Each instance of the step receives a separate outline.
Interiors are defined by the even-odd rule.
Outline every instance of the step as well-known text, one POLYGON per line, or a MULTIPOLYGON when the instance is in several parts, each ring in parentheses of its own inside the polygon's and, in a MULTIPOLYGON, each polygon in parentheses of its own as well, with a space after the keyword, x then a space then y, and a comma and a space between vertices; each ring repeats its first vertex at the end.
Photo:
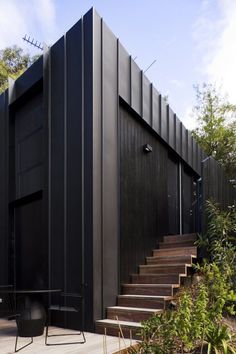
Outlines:
POLYGON ((106 333, 107 335, 116 336, 118 337, 120 332, 120 327, 125 338, 130 338, 130 334, 131 334, 133 339, 140 339, 140 335, 138 335, 142 326, 140 322, 119 321, 110 319, 105 319, 103 320, 98 320, 95 325, 96 327, 96 333, 101 334, 102 334, 106 333))
POLYGON ((149 295, 168 296, 173 296, 175 292, 175 290, 180 287, 179 286, 178 284, 123 284, 122 287, 122 293, 125 295, 149 295))
POLYGON ((197 239, 197 235, 194 233, 190 234, 176 235, 170 235, 164 236, 163 241, 165 243, 172 243, 179 242, 192 241, 193 244, 197 239))
POLYGON ((132 274, 131 277, 132 283, 137 284, 179 284, 180 282, 180 278, 179 274, 158 274, 160 275, 152 274, 132 274))
POLYGON ((190 265, 192 264, 165 264, 167 265, 162 264, 160 265, 140 265, 139 268, 139 274, 177 274, 175 273, 180 274, 187 275, 187 268, 192 266, 190 265))
POLYGON ((153 250, 153 255, 154 257, 165 256, 184 256, 188 255, 197 256, 197 247, 195 246, 191 247, 187 247, 166 249, 159 249, 153 250))
POLYGON ((183 241, 181 242, 169 243, 163 242, 159 242, 158 245, 159 249, 165 249, 180 248, 185 247, 183 248, 189 247, 193 247, 194 245, 195 244, 191 241, 183 241))
POLYGON ((150 257, 146 257, 146 264, 177 264, 192 264, 192 259, 196 257, 189 255, 185 256, 164 256, 150 257))
POLYGON ((144 308, 161 309, 165 309, 168 305, 168 304, 172 299, 172 297, 168 296, 160 296, 140 295, 119 295, 118 298, 118 306, 144 308))
POLYGON ((130 307, 118 306, 114 306, 112 307, 108 307, 107 310, 107 318, 110 319, 116 320, 117 316, 118 317, 119 321, 123 321, 138 322, 144 321, 154 315, 162 312, 163 311, 159 309, 141 308, 130 307))

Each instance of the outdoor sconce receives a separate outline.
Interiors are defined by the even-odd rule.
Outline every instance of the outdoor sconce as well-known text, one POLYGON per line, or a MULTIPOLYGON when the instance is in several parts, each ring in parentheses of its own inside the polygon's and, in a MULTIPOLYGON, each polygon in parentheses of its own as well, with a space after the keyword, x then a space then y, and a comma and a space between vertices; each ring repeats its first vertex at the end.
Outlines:
POLYGON ((148 153, 152 152, 152 146, 148 144, 145 144, 143 147, 143 151, 146 153, 148 153))

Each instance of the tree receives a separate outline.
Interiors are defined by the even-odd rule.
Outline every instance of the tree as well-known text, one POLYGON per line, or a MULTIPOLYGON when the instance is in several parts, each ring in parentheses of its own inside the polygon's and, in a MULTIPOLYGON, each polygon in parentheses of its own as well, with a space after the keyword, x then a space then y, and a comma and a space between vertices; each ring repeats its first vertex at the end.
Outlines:
POLYGON ((222 95, 222 91, 212 84, 203 84, 202 87, 196 86, 196 98, 197 104, 194 108, 194 113, 198 123, 198 127, 192 131, 193 136, 202 148, 209 156, 213 156, 224 168, 231 178, 236 178, 236 105, 229 103, 226 96, 222 95))
POLYGON ((23 52, 23 49, 17 46, 11 46, 13 47, 8 47, 0 51, 0 95, 8 86, 8 77, 15 79, 19 77, 32 63, 38 59, 39 55, 31 56, 27 53, 27 54, 23 52))

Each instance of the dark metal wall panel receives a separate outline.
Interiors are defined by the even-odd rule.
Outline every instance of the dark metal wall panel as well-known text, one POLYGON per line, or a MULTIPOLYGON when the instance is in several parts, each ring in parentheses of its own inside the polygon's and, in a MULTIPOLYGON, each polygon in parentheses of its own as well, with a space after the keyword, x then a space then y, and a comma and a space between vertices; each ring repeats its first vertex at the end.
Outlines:
POLYGON ((50 244, 50 278, 51 282, 50 286, 53 288, 65 288, 65 242, 64 238, 65 224, 65 212, 64 208, 65 204, 65 182, 64 178, 65 173, 64 168, 65 156, 64 151, 65 135, 64 137, 65 125, 64 119, 65 101, 65 84, 64 75, 65 61, 64 54, 65 50, 64 43, 64 37, 63 37, 51 47, 51 70, 50 74, 51 78, 51 138, 51 157, 50 175, 51 182, 50 197, 51 201, 50 224, 50 231, 51 235, 50 244))
POLYGON ((94 323, 93 290, 96 285, 95 280, 97 275, 95 267, 92 267, 91 256, 93 253, 93 190, 93 108, 93 71, 93 34, 94 26, 93 22, 94 16, 94 9, 91 9, 83 18, 83 49, 84 47, 83 60, 84 75, 82 78, 84 88, 83 107, 83 133, 84 137, 83 152, 83 162, 81 167, 83 171, 83 201, 84 209, 83 213, 84 223, 83 238, 84 248, 81 253, 84 265, 83 273, 85 286, 85 301, 84 316, 85 328, 92 330, 94 323))
MULTIPOLYGON (((224 172, 220 165, 213 158, 209 157, 210 158, 206 158, 202 164, 202 169, 203 199, 203 203, 208 200, 211 199, 220 204, 221 207, 226 209, 230 205, 235 205, 236 199, 236 192, 235 188, 231 184, 227 176, 224 172)), ((207 230, 206 220, 203 213, 203 231, 207 230)), ((203 212, 205 209, 205 204, 203 204, 203 212)))
MULTIPOLYGON (((104 297, 103 302, 104 307, 114 304, 117 295, 118 287, 118 248, 119 230, 118 219, 119 221, 118 207, 119 203, 118 198, 118 180, 119 176, 118 163, 118 76, 117 69, 118 65, 117 44, 117 39, 103 22, 102 33, 103 39, 102 50, 103 94, 103 185, 103 245, 103 275, 104 279, 103 286, 104 297)), ((137 89, 133 87, 135 93, 137 89)), ((140 104, 140 96, 138 101, 140 104)))
POLYGON ((195 171, 199 171, 198 168, 198 154, 197 147, 198 147, 195 139, 193 138, 192 137, 192 141, 193 155, 192 153, 193 159, 192 166, 195 171))
POLYGON ((173 154, 169 153, 168 155, 167 168, 167 182, 168 204, 167 208, 168 212, 168 234, 175 234, 173 235, 179 234, 180 230, 180 226, 179 199, 179 161, 173 154))
POLYGON ((168 142, 168 123, 167 108, 168 106, 165 99, 160 94, 160 98, 161 116, 161 136, 164 141, 168 142))
MULTIPOLYGON (((129 55, 122 45, 122 44, 119 43, 119 69, 118 67, 119 75, 119 93, 122 98, 128 103, 131 104, 130 100, 131 96, 131 75, 130 68, 131 70, 130 61, 130 57, 129 55)), ((94 34, 97 35, 97 34, 98 33, 94 34)))
POLYGON ((151 255, 151 251, 155 246, 158 239, 168 232, 168 213, 166 212, 168 203, 167 196, 167 168, 168 152, 161 142, 144 127, 135 117, 134 113, 128 112, 124 107, 120 106, 120 193, 120 223, 121 227, 120 238, 120 278, 121 282, 129 281, 129 274, 137 272, 137 266, 143 263, 146 256, 151 255), (152 153, 147 154, 143 150, 143 144, 149 143, 152 147, 152 153))
POLYGON ((170 146, 174 149, 175 149, 175 143, 176 133, 175 129, 176 117, 172 109, 168 106, 168 141, 170 146))
POLYGON ((187 138, 188 154, 188 162, 189 166, 193 167, 193 138, 190 131, 187 130, 187 138))
POLYGON ((202 154, 202 150, 198 144, 196 145, 197 147, 197 170, 199 175, 201 175, 201 168, 202 154))
POLYGON ((0 172, 1 170, 0 177, 0 236, 0 257, 1 261, 0 272, 0 284, 8 284, 8 187, 8 155, 9 157, 8 148, 8 109, 8 91, 7 91, 0 96, 0 172))
POLYGON ((153 112, 152 125, 153 129, 160 135, 161 129, 161 122, 160 105, 159 92, 153 87, 152 93, 153 91, 152 102, 153 112))
POLYGON ((142 82, 142 98, 143 102, 142 106, 143 114, 143 118, 151 127, 152 123, 152 108, 151 103, 152 105, 151 92, 152 94, 151 88, 151 84, 150 82, 145 75, 143 75, 142 82))
POLYGON ((177 153, 181 156, 182 154, 182 124, 177 116, 176 117, 176 129, 175 127, 176 133, 176 149, 175 149, 177 153))
POLYGON ((184 127, 182 123, 181 122, 182 126, 182 157, 184 161, 187 161, 188 159, 188 132, 185 127, 184 127))
POLYGON ((131 105, 134 110, 140 115, 142 115, 142 73, 139 68, 137 64, 131 59, 131 105))
POLYGON ((93 267, 95 271, 94 280, 93 300, 94 312, 94 318, 99 319, 103 317, 103 298, 102 294, 103 286, 103 269, 102 265, 103 263, 102 259, 103 255, 102 228, 102 155, 102 97, 102 73, 101 69, 102 65, 102 58, 101 51, 102 47, 101 24, 101 18, 95 11, 94 18, 94 31, 93 72, 93 232, 94 236, 93 245, 93 267))
POLYGON ((83 67, 82 54, 82 21, 79 21, 66 35, 66 77, 67 81, 66 88, 66 117, 66 140, 67 144, 66 159, 66 196, 67 206, 66 215, 67 225, 66 234, 67 238, 66 243, 66 268, 67 292, 78 293, 81 291, 82 277, 82 265, 83 260, 82 256, 83 242, 83 178, 82 174, 83 170, 81 167, 83 164, 83 97, 82 76, 83 67))
POLYGON ((14 91, 9 101, 9 105, 15 101, 24 95, 27 91, 31 90, 32 92, 32 87, 36 84, 42 79, 43 73, 43 57, 41 56, 37 61, 30 66, 28 70, 27 70, 15 81, 13 89, 14 91))
POLYGON ((14 137, 15 167, 14 171, 16 188, 12 186, 16 192, 14 199, 18 199, 39 191, 42 189, 43 181, 43 157, 42 144, 43 112, 43 99, 42 92, 40 92, 30 97, 29 97, 27 101, 20 102, 12 111, 13 126, 12 126, 14 137))

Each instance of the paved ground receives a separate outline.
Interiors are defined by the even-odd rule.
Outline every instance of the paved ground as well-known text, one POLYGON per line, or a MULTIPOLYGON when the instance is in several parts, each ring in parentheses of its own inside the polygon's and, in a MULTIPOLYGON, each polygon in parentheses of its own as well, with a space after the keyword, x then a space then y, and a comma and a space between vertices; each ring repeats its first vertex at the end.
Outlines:
MULTIPOLYGON (((104 336, 92 333, 85 333, 86 339, 86 343, 84 344, 57 346, 51 346, 47 347, 44 343, 45 338, 42 336, 34 338, 34 343, 28 347, 19 352, 25 354, 69 354, 111 354, 119 350, 119 342, 118 338, 113 337, 109 336, 106 337, 107 347, 107 351, 104 350, 104 336)), ((15 341, 16 327, 15 321, 9 321, 0 319, 0 354, 13 354, 15 341)), ((23 345, 27 343, 28 339, 23 338, 19 338, 19 345, 23 345)), ((50 333, 58 331, 58 328, 50 327, 50 333)), ((56 340, 62 342, 65 340, 65 337, 57 337, 56 340)), ((125 346, 124 343, 120 341, 120 346, 122 350, 125 346)), ((126 339, 126 346, 130 346, 130 341, 126 339)), ((76 336, 72 336, 67 338, 73 340, 74 340, 76 336)), ((51 341, 56 339, 54 338, 50 338, 51 341)), ((59 329, 61 334, 62 329, 59 329)))

